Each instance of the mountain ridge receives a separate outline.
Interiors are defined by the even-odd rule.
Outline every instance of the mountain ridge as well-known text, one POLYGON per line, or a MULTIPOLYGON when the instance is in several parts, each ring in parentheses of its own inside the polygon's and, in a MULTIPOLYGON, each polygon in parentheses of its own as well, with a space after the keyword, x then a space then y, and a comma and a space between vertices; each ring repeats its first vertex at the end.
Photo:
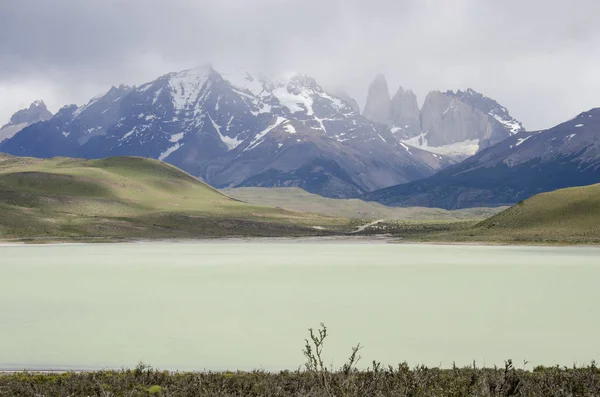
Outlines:
POLYGON ((450 156, 457 160, 462 160, 515 134, 525 131, 521 123, 511 116, 506 108, 495 101, 470 88, 465 90, 431 91, 427 94, 422 107, 418 106, 416 95, 410 90, 406 90, 401 86, 391 99, 385 76, 378 74, 369 87, 366 106, 363 115, 372 120, 389 126, 399 142, 440 155, 450 156))
POLYGON ((64 156, 90 158, 126 155, 134 155, 167 161, 218 187, 249 186, 295 186, 332 197, 353 197, 375 189, 428 176, 453 161, 444 157, 398 142, 388 128, 368 120, 356 111, 355 106, 326 92, 312 77, 298 74, 277 79, 270 79, 249 73, 229 75, 222 75, 210 66, 201 67, 166 74, 137 87, 118 86, 80 106, 69 105, 62 108, 48 121, 25 128, 12 138, 0 144, 0 150, 14 155, 44 157, 64 156))
POLYGON ((482 151, 460 163, 449 167, 428 178, 379 190, 365 195, 366 199, 389 205, 404 206, 424 205, 450 209, 465 208, 475 206, 494 206, 515 204, 536 194, 563 188, 588 185, 600 182, 600 108, 594 108, 577 116, 570 120, 544 131, 524 132, 510 137, 482 151))

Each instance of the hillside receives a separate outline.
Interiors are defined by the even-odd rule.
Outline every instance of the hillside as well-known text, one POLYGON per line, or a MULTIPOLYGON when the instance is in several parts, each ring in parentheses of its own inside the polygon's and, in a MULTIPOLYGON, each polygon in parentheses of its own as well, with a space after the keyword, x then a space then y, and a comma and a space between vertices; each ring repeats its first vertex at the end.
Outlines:
POLYGON ((248 187, 221 190, 227 195, 249 203, 268 205, 298 211, 316 213, 328 216, 348 218, 370 219, 405 220, 456 220, 485 219, 501 211, 507 207, 485 208, 475 208, 453 211, 436 208, 414 207, 407 208, 386 206, 373 202, 368 202, 358 199, 332 199, 313 194, 299 188, 265 188, 248 187))
POLYGON ((226 196, 204 183, 175 167, 156 160, 128 157, 117 157, 98 160, 87 160, 67 158, 37 159, 0 155, 0 239, 24 239, 115 238, 163 238, 217 236, 265 236, 310 235, 327 233, 312 226, 336 228, 345 226, 348 221, 309 214, 297 213, 265 206, 247 204, 226 196))
POLYGON ((523 239, 545 241, 583 242, 587 241, 600 242, 600 184, 587 186, 568 188, 537 195, 514 206, 478 224, 476 227, 488 235, 502 234, 517 240, 523 239))
POLYGON ((471 242, 518 244, 600 244, 600 184, 570 188, 539 194, 515 205, 479 223, 455 223, 428 225, 422 221, 411 228, 402 223, 386 225, 387 231, 406 240, 434 242, 471 242))

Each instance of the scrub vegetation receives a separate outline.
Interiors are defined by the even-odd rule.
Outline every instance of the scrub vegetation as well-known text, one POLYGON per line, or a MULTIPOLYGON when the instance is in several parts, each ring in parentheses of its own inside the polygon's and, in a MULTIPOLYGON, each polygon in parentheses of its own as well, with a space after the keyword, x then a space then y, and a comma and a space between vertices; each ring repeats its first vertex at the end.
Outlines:
POLYGON ((360 345, 352 349, 348 361, 339 369, 328 368, 324 363, 323 350, 328 331, 323 324, 317 331, 311 330, 303 351, 306 358, 305 367, 297 370, 274 373, 261 371, 247 372, 172 372, 154 369, 142 364, 131 370, 109 370, 93 372, 70 372, 57 374, 22 372, 0 375, 0 396, 104 396, 108 397, 127 396, 266 396, 327 397, 340 396, 357 397, 370 396, 429 397, 568 397, 590 397, 600 395, 600 370, 594 362, 585 367, 537 367, 530 370, 518 368, 509 359, 503 367, 481 368, 474 363, 469 367, 435 368, 423 366, 410 367, 406 362, 392 367, 374 361, 365 369, 358 369, 360 345))

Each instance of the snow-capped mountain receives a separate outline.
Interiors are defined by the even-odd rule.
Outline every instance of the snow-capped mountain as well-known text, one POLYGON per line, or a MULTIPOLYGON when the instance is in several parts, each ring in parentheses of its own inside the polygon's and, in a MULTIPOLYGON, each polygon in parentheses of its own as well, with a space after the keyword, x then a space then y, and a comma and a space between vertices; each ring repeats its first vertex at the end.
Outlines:
POLYGON ((465 91, 429 92, 422 107, 419 111, 415 94, 410 91, 406 91, 401 87, 394 96, 390 98, 385 77, 379 74, 370 86, 365 109, 363 115, 371 120, 388 125, 396 137, 398 141, 436 154, 449 156, 461 160, 524 130, 523 126, 509 114, 507 110, 495 101, 471 89, 465 91))
POLYGON ((312 77, 295 74, 284 78, 270 79, 251 73, 220 74, 210 66, 165 75, 138 87, 118 86, 94 98, 83 106, 65 106, 50 120, 30 126, 0 145, 0 150, 11 154, 41 157, 66 156, 93 158, 121 155, 132 155, 156 158, 172 163, 218 187, 243 186, 299 186, 312 192, 334 197, 356 196, 368 191, 429 176, 450 162, 442 156, 427 152, 398 141, 388 127, 372 122, 361 116, 352 105, 322 89, 312 77))
POLYGON ((600 183, 600 107, 580 114, 573 119, 545 131, 523 132, 514 135, 478 153, 459 164, 446 168, 433 176, 421 180, 384 189, 367 194, 367 199, 389 205, 406 206, 430 206, 451 209, 482 206, 510 205, 539 193, 567 187, 600 183))
POLYGON ((35 101, 27 108, 20 110, 13 114, 9 122, 0 128, 0 142, 13 137, 17 133, 26 127, 37 122, 49 120, 53 116, 51 112, 49 112, 45 104, 42 100, 35 101))

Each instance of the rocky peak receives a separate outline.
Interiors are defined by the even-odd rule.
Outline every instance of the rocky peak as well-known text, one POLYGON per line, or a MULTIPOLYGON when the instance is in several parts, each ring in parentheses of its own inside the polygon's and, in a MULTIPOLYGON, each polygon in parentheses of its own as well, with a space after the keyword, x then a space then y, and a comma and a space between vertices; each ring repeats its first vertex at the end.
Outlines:
POLYGON ((373 121, 391 126, 392 122, 392 103, 390 96, 387 82, 385 78, 382 74, 378 74, 370 85, 368 91, 367 101, 362 115, 373 121))
POLYGON ((421 111, 422 142, 426 142, 426 145, 433 148, 443 146, 453 145, 452 150, 456 150, 460 146, 458 153, 465 155, 471 155, 480 150, 493 145, 516 133, 524 131, 522 125, 509 115, 508 111, 495 101, 471 89, 464 90, 442 92, 436 91, 428 93, 421 111))
POLYGON ((1 142, 12 137, 24 128, 32 124, 48 120, 54 116, 49 112, 45 104, 42 100, 36 100, 27 108, 20 110, 13 114, 9 122, 0 129, 0 142, 1 142))
POLYGON ((417 97, 412 90, 404 90, 401 86, 392 99, 391 104, 391 115, 392 131, 398 136, 404 138, 410 138, 420 134, 421 130, 420 119, 420 112, 417 101, 417 97))
POLYGON ((45 104, 42 100, 36 100, 27 108, 18 111, 12 116, 8 125, 31 124, 38 122, 47 120, 52 117, 52 113, 48 111, 48 110, 45 104))

